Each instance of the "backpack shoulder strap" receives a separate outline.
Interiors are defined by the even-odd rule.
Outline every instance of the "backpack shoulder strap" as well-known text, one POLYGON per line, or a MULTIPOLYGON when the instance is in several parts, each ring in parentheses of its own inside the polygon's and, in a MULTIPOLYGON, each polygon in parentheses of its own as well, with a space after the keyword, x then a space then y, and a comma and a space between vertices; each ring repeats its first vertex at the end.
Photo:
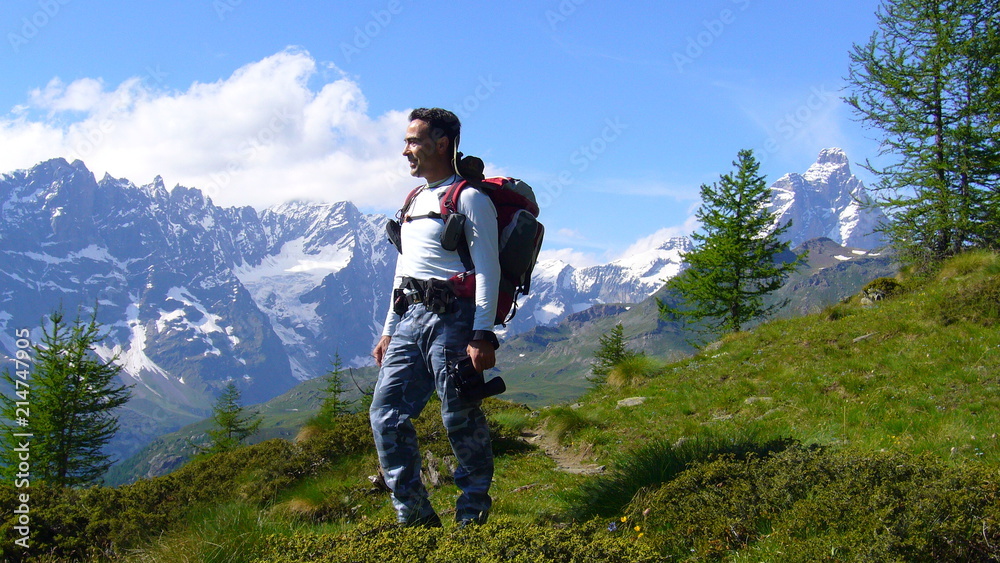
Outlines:
POLYGON ((440 203, 441 215, 446 218, 449 214, 458 212, 458 201, 461 191, 467 187, 472 186, 466 179, 461 179, 450 186, 449 186, 441 198, 440 203))
MULTIPOLYGON (((461 193, 466 187, 476 187, 467 180, 463 178, 449 186, 441 198, 440 203, 440 211, 442 218, 447 219, 448 215, 458 212, 458 200, 461 193)), ((471 253, 468 246, 468 243, 463 232, 461 241, 456 249, 466 270, 471 271, 475 267, 471 257, 471 253)))
POLYGON ((407 219, 407 213, 418 193, 422 190, 424 186, 418 186, 411 190, 404 201, 403 207, 397 212, 396 217, 400 222, 405 222, 407 219))

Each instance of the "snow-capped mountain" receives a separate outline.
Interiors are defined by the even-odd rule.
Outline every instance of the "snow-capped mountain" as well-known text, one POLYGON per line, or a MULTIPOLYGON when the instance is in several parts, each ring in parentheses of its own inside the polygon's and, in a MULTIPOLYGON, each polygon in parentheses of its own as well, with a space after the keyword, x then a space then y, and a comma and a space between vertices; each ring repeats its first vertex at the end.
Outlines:
POLYGON ((771 186, 772 197, 769 209, 778 214, 777 223, 782 225, 791 219, 792 227, 785 235, 793 248, 810 239, 826 237, 843 246, 869 250, 882 246, 885 241, 874 229, 886 218, 882 210, 864 208, 859 202, 868 201, 869 197, 863 183, 851 173, 849 160, 844 151, 838 148, 829 148, 821 151, 816 162, 803 174, 791 173, 784 175, 771 186))
POLYGON ((41 340, 41 319, 61 306, 71 320, 82 309, 85 319, 96 303, 99 320, 108 332, 98 353, 107 358, 117 356, 125 383, 134 385, 131 409, 142 416, 124 432, 157 435, 166 429, 205 417, 218 390, 230 381, 238 382, 247 403, 269 400, 303 380, 325 374, 336 352, 348 363, 370 350, 388 299, 395 251, 384 238, 384 217, 363 215, 351 203, 327 204, 293 202, 257 213, 253 208, 220 208, 196 189, 178 186, 168 192, 160 178, 145 187, 108 176, 98 182, 83 163, 54 159, 30 169, 0 176, 0 242, 0 343, 8 355, 14 351, 14 330, 29 327, 35 344, 41 340))
POLYGON ((647 298, 663 286, 666 281, 679 273, 682 267, 682 254, 692 249, 692 243, 687 237, 677 237, 668 239, 652 249, 605 264, 577 269, 562 260, 544 260, 539 262, 533 272, 531 292, 519 306, 518 312, 508 327, 509 333, 518 333, 538 325, 553 325, 569 315, 603 303, 635 303, 647 298))

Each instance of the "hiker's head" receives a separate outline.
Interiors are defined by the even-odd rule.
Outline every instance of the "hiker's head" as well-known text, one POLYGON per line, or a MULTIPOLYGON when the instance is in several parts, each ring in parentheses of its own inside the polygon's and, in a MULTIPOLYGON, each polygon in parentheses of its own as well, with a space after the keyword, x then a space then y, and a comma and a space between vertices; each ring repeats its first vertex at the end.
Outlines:
POLYGON ((438 108, 421 108, 412 111, 409 116, 410 122, 407 129, 403 155, 407 157, 410 164, 411 175, 424 178, 431 182, 445 178, 453 172, 452 160, 459 141, 461 124, 457 116, 449 111, 438 108))

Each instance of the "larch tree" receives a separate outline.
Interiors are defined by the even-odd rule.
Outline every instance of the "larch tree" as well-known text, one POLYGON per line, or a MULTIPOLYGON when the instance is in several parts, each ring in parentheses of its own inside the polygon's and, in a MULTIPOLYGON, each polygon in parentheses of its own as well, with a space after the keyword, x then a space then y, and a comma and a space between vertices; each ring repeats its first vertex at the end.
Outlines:
POLYGON ((687 269, 667 282, 667 287, 681 297, 676 307, 659 300, 662 317, 683 319, 703 332, 713 334, 737 332, 752 321, 770 316, 785 303, 765 305, 765 297, 782 286, 786 277, 799 266, 798 260, 783 262, 779 258, 788 253, 790 243, 779 238, 792 226, 790 221, 782 226, 776 226, 776 215, 766 207, 771 194, 764 177, 758 174, 759 164, 750 150, 741 150, 733 163, 735 171, 721 176, 719 182, 702 185, 700 192, 702 203, 696 213, 702 230, 693 234, 694 248, 682 255, 687 269))
MULTIPOLYGON (((2 416, 13 424, 3 435, 4 446, 18 442, 13 433, 30 434, 31 472, 34 479, 61 486, 82 486, 97 483, 113 462, 104 449, 119 429, 116 410, 130 400, 130 390, 118 378, 120 368, 115 363, 116 358, 102 359, 95 354, 95 346, 102 340, 101 325, 96 321, 97 309, 86 323, 79 317, 70 325, 61 311, 51 313, 42 329, 41 342, 33 347, 33 367, 27 387, 17 387, 25 393, 15 401, 8 397, 3 397, 2 416)), ((5 447, 7 471, 17 466, 10 457, 13 448, 5 447)), ((7 371, 2 378, 8 383, 17 386, 15 378, 7 371)))
POLYGON ((996 23, 1000 17, 1000 0, 888 0, 881 5, 877 14, 879 28, 865 45, 854 45, 848 79, 850 93, 845 99, 863 125, 879 132, 880 155, 891 163, 879 167, 868 161, 865 167, 877 176, 874 204, 886 210, 889 221, 882 229, 905 262, 919 264, 932 263, 972 247, 996 247, 1000 233, 1000 118, 1000 95, 998 91, 1000 48, 996 23))

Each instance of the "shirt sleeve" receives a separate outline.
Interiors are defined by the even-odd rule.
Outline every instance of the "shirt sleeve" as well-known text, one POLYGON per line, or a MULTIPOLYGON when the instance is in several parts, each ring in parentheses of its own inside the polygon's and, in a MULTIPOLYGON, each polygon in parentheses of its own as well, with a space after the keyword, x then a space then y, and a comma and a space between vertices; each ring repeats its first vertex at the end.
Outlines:
MULTIPOLYGON (((394 307, 393 298, 394 290, 391 289, 389 295, 389 304, 387 314, 382 333, 382 336, 392 336, 401 317, 394 312, 394 307)), ((402 284, 402 277, 400 271, 400 264, 402 261, 398 255, 397 258, 393 280, 392 288, 399 288, 402 284)))
POLYGON ((475 267, 476 285, 476 312, 473 330, 493 331, 496 314, 500 280, 499 249, 499 238, 497 222, 497 213, 491 199, 477 189, 464 189, 459 196, 458 211, 466 216, 465 235, 469 244, 470 256, 475 267))

